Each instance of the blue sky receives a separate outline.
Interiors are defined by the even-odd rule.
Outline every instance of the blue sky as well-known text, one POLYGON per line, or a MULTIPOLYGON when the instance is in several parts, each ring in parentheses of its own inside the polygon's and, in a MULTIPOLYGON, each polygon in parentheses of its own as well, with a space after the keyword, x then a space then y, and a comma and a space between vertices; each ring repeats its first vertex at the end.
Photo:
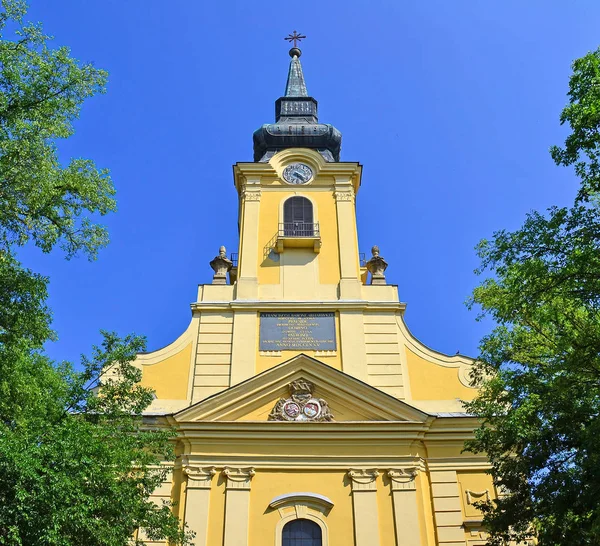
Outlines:
POLYGON ((283 37, 295 29, 309 36, 302 44, 302 60, 309 93, 319 101, 320 120, 334 124, 343 133, 342 160, 363 163, 363 183, 357 200, 360 250, 366 252, 376 243, 389 264, 388 281, 398 285, 409 328, 426 344, 442 352, 477 355, 478 341, 491 325, 474 321, 477 315, 463 304, 479 280, 473 271, 479 265, 473 247, 496 230, 518 228, 529 210, 570 203, 578 183, 569 170, 554 166, 547 148, 563 141, 567 131, 557 120, 565 100, 571 61, 600 45, 598 1, 397 1, 209 2, 141 0, 31 0, 30 19, 41 21, 58 45, 70 45, 74 56, 109 71, 108 92, 85 103, 74 137, 59 144, 61 158, 87 157, 110 169, 118 192, 119 212, 106 219, 112 241, 93 264, 79 258, 66 263, 59 254, 45 255, 29 249, 22 254, 26 265, 51 277, 50 300, 59 341, 47 346, 52 358, 75 360, 100 339, 99 328, 147 335, 149 351, 170 343, 187 327, 197 284, 210 282, 212 271, 208 265, 222 243, 235 252, 238 243, 237 208, 231 164, 252 160, 252 131, 274 118, 274 100, 283 93, 289 58, 283 37))

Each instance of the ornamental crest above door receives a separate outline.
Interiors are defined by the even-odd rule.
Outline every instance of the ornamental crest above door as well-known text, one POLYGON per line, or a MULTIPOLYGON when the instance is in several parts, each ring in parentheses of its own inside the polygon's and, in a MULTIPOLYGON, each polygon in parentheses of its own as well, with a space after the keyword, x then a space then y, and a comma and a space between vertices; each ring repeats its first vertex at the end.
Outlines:
POLYGON ((324 399, 313 396, 314 386, 311 382, 303 379, 299 379, 290 383, 289 388, 290 394, 290 398, 281 398, 275 405, 268 418, 269 420, 278 421, 314 421, 318 422, 333 421, 333 416, 330 411, 328 404, 324 399))

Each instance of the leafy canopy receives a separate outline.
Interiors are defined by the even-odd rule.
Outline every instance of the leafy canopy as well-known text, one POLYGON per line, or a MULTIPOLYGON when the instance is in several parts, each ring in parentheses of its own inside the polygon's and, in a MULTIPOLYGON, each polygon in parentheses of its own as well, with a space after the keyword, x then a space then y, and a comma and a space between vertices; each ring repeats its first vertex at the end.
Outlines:
POLYGON ((600 471, 600 271, 600 173, 598 159, 600 148, 600 53, 600 49, 574 62, 569 94, 570 101, 560 117, 572 127, 564 148, 553 147, 550 152, 558 165, 574 165, 582 184, 573 207, 551 208, 546 214, 530 213, 521 229, 514 232, 498 231, 490 241, 482 241, 478 248, 482 269, 492 274, 473 293, 471 303, 496 322, 496 328, 483 339, 475 379, 483 384, 479 396, 467 406, 468 411, 478 416, 482 423, 473 441, 466 443, 470 451, 488 453, 492 466, 491 474, 503 493, 497 501, 480 505, 491 533, 488 544, 499 545, 537 535, 540 545, 557 546, 595 545, 600 543, 600 471))
POLYGON ((115 210, 114 189, 107 171, 96 167, 91 160, 75 158, 65 168, 60 164, 57 155, 56 139, 66 138, 73 134, 73 121, 78 117, 82 103, 87 98, 105 91, 106 72, 73 59, 68 48, 50 49, 48 36, 43 33, 40 24, 23 23, 26 7, 23 1, 3 0, 0 16, 0 250, 7 251, 15 245, 22 245, 30 240, 47 253, 58 243, 70 258, 81 250, 94 258, 98 249, 108 242, 106 229, 92 221, 92 214, 103 215, 115 210), (6 36, 14 28, 14 40, 6 36))
POLYGON ((52 49, 39 24, 24 23, 26 4, 18 0, 2 0, 0 15, 0 546, 125 546, 141 540, 140 528, 151 540, 168 540, 172 544, 189 544, 190 535, 183 530, 171 504, 156 505, 149 496, 166 477, 169 463, 174 460, 171 429, 148 428, 141 416, 152 400, 153 392, 140 386, 141 372, 133 363, 136 353, 144 349, 144 339, 133 335, 120 338, 115 334, 103 331, 103 340, 90 357, 83 357, 79 372, 69 362, 55 363, 44 354, 43 345, 55 337, 51 329, 51 312, 46 302, 48 279, 24 267, 16 258, 15 250, 29 241, 47 253, 58 246, 68 258, 82 254, 92 259, 108 240, 105 228, 95 222, 97 217, 115 210, 114 191, 109 175, 87 159, 74 159, 63 167, 57 157, 57 139, 68 138, 85 99, 104 91, 107 73, 73 59, 66 47, 52 49))

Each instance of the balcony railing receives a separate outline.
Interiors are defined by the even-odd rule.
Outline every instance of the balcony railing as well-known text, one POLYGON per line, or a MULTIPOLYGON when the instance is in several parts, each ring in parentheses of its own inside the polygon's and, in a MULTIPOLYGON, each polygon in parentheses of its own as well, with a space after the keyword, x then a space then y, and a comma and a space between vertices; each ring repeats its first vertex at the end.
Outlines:
POLYGON ((319 226, 318 222, 314 223, 294 222, 279 223, 279 237, 310 238, 320 237, 319 226))
POLYGON ((281 224, 280 222, 276 241, 275 250, 278 253, 283 253, 285 248, 312 248, 315 253, 320 252, 321 244, 320 232, 318 223, 294 222, 286 222, 281 224))
POLYGON ((232 262, 233 263, 233 267, 237 267, 238 265, 238 253, 231 253, 229 258, 232 262))

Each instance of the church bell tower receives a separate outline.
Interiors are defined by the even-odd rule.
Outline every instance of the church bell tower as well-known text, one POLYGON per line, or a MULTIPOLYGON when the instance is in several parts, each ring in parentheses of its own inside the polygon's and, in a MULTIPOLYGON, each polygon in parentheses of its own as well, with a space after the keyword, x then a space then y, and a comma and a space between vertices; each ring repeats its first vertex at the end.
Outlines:
POLYGON ((317 102, 308 92, 300 59, 302 53, 294 42, 284 95, 275 101, 275 122, 262 125, 253 135, 253 161, 235 163, 232 176, 238 195, 239 248, 230 256, 223 245, 209 264, 214 273, 211 282, 199 286, 188 329, 169 346, 137 357, 143 385, 153 388, 157 396, 145 416, 149 424, 175 428, 177 458, 169 467, 169 478, 154 495, 156 501, 175 500, 175 510, 195 536, 195 546, 479 546, 485 543, 480 511, 473 503, 496 494, 485 457, 462 453, 464 440, 470 437, 478 422, 465 413, 462 402, 476 396, 469 377, 473 360, 461 355, 443 355, 425 346, 412 335, 404 323, 405 304, 399 301, 397 286, 388 283, 388 264, 374 245, 367 260, 359 252, 355 204, 361 183, 361 164, 340 159, 342 134, 332 125, 319 122, 317 102))

